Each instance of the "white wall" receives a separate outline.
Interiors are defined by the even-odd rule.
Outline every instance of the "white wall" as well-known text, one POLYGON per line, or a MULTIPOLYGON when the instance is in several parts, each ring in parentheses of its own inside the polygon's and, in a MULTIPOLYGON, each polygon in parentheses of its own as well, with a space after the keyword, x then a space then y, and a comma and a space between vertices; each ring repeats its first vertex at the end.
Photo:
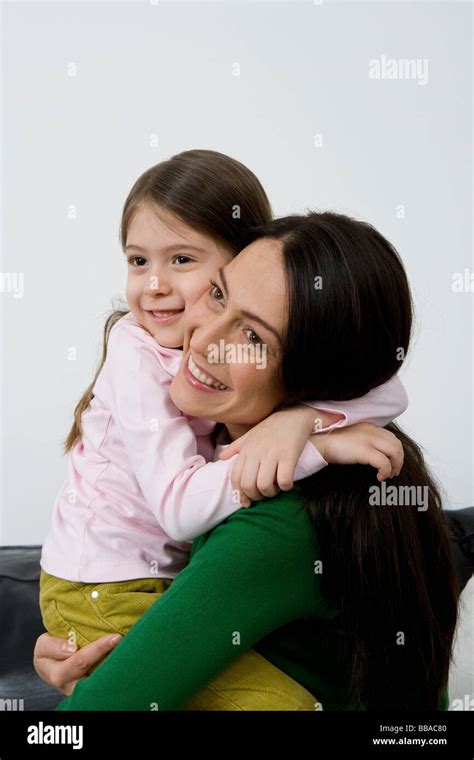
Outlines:
POLYGON ((0 544, 41 543, 47 531, 54 498, 67 470, 59 446, 69 427, 73 406, 89 381, 98 356, 102 322, 112 297, 122 294, 125 272, 118 241, 121 207, 133 181, 149 166, 182 150, 197 147, 220 150, 242 160, 259 175, 279 215, 315 207, 342 210, 371 221, 398 247, 408 270, 417 308, 417 335, 403 375, 412 402, 401 423, 427 450, 429 459, 446 490, 447 506, 460 507, 474 503, 472 477, 472 293, 453 293, 452 273, 473 267, 471 256, 471 6, 467 3, 337 3, 331 2, 151 3, 145 2, 11 2, 3 5, 3 256, 0 271, 25 273, 23 298, 0 292, 2 315, 2 494, 0 544), (369 79, 369 60, 382 57, 428 59, 429 81, 369 79), (149 147, 152 134, 159 134, 159 148, 149 147), (77 208, 77 219, 67 219, 70 204, 77 208), (67 76, 70 63, 77 65, 76 77, 67 76), (71 346, 78 351, 75 362, 67 358, 71 346), (399 204, 405 207, 405 219, 396 218, 399 204), (232 76, 234 63, 240 63, 240 77, 232 76), (322 135, 322 147, 314 147, 316 134, 322 135))

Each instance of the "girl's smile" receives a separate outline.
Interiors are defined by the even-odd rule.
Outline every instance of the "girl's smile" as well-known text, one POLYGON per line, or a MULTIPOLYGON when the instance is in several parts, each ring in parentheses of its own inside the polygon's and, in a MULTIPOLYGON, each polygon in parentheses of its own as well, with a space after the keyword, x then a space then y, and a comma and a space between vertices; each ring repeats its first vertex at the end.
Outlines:
POLYGON ((184 308, 179 309, 167 310, 145 310, 146 314, 155 322, 160 325, 167 325, 176 322, 179 318, 184 312, 184 308))

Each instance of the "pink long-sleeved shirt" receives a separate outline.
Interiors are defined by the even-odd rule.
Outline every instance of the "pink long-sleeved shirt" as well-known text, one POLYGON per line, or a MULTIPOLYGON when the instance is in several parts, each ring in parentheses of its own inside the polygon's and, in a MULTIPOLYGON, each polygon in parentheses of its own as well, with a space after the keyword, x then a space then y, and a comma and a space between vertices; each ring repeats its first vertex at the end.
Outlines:
MULTIPOLYGON (((213 461, 214 451, 210 436, 215 422, 185 415, 176 408, 169 395, 169 387, 182 359, 181 350, 163 348, 128 313, 117 322, 110 333, 106 360, 93 388, 94 398, 82 417, 83 436, 70 451, 68 473, 55 501, 51 527, 42 549, 41 566, 47 573, 76 582, 108 582, 153 576, 173 579, 187 562, 191 540, 214 527, 241 506, 233 500, 229 476, 235 457, 227 461, 213 461)), ((348 402, 310 402, 316 408, 340 413, 341 419, 329 427, 338 427, 364 420, 383 426, 407 409, 407 397, 400 379, 394 378, 361 398, 348 402)), ((319 470, 327 464, 309 441, 303 450, 295 474, 296 481, 319 470)))

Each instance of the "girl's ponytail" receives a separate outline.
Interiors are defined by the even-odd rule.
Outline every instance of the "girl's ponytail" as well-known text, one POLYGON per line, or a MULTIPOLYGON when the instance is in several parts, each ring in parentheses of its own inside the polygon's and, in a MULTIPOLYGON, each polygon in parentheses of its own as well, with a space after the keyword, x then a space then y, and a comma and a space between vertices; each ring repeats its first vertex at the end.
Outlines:
POLYGON ((93 392, 93 388, 100 372, 106 360, 108 341, 111 330, 118 320, 129 312, 125 309, 115 309, 108 317, 105 323, 103 334, 103 341, 102 356, 93 379, 76 406, 74 412, 74 418, 73 423, 67 437, 64 442, 64 453, 68 453, 82 436, 82 430, 81 417, 83 412, 89 408, 91 400, 94 396, 93 392))

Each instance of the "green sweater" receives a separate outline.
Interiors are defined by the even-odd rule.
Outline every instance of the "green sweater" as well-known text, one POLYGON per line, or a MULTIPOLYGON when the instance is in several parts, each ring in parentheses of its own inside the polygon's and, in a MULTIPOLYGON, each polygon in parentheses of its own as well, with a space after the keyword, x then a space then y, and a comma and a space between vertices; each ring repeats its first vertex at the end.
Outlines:
POLYGON ((94 673, 78 682, 72 695, 61 702, 55 710, 148 710, 157 702, 159 710, 179 710, 193 694, 248 649, 253 648, 313 693, 323 704, 324 709, 362 709, 348 701, 348 666, 344 650, 345 638, 339 624, 337 611, 326 602, 321 593, 321 575, 314 570, 319 556, 317 541, 307 513, 303 510, 299 486, 293 490, 236 512, 211 531, 194 540, 189 563, 159 600, 148 609, 94 673), (240 645, 235 645, 236 633, 240 633, 240 645))

